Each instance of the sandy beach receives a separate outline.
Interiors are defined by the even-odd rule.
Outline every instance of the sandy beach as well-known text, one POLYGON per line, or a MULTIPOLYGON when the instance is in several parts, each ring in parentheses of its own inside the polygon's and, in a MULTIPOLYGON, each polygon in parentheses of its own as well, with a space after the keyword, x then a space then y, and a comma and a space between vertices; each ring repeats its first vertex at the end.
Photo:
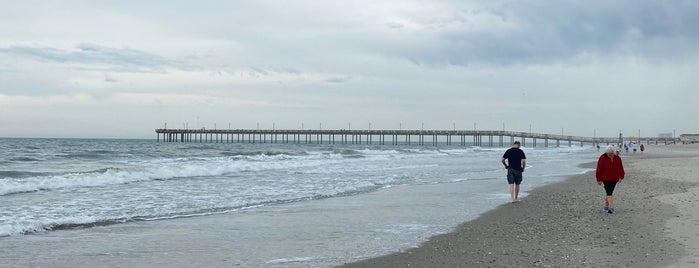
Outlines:
POLYGON ((691 267, 697 267, 699 243, 699 210, 696 205, 699 200, 699 179, 696 175, 699 167, 699 145, 674 145, 670 146, 648 146, 646 153, 623 156, 627 173, 626 179, 615 191, 617 214, 611 215, 602 212, 604 191, 596 183, 592 172, 570 178, 563 182, 542 187, 534 191, 520 203, 503 205, 470 222, 464 223, 453 232, 433 237, 421 246, 407 251, 345 265, 344 267, 691 267))

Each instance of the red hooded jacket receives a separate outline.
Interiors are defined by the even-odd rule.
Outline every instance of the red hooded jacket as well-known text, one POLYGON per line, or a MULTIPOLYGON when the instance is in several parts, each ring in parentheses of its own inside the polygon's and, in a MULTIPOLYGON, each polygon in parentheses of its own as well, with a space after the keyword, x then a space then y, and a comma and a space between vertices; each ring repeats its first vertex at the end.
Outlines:
POLYGON ((605 154, 600 155, 598 162, 596 170, 596 179, 599 183, 600 181, 611 182, 618 182, 624 178, 625 172, 623 166, 621 157, 614 155, 613 159, 611 159, 605 154))

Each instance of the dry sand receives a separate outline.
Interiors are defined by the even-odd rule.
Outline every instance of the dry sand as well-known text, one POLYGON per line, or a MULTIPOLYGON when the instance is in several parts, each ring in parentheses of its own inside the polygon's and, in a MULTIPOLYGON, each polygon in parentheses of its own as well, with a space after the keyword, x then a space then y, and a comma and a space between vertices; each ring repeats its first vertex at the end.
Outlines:
POLYGON ((690 183, 694 185, 688 191, 657 197, 664 203, 671 204, 676 208, 678 213, 667 222, 667 234, 678 241, 685 246, 686 255, 667 267, 699 267, 699 186, 699 152, 699 146, 693 145, 691 146, 675 146, 662 148, 660 154, 670 158, 656 158, 644 160, 637 167, 640 171, 652 174, 651 177, 659 179, 670 179, 690 183), (683 159, 679 160, 675 157, 680 157, 683 159))
POLYGON ((623 156, 627 175, 615 192, 617 214, 610 215, 602 212, 604 190, 596 184, 593 172, 573 177, 563 182, 543 187, 534 191, 520 203, 504 205, 458 227, 454 232, 433 237, 421 246, 410 250, 346 265, 346 267, 665 267, 698 267, 699 231, 698 184, 699 146, 647 146, 648 150, 644 153, 623 156))

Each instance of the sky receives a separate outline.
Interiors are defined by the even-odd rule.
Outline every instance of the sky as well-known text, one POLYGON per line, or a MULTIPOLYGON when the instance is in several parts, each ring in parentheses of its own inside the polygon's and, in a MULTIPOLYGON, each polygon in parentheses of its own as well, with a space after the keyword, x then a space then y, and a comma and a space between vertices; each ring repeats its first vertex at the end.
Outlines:
POLYGON ((521 131, 586 136, 617 136, 620 130, 627 135, 656 136, 660 133, 699 133, 699 1, 305 1, 261 0, 247 1, 4 1, 0 10, 0 137, 150 138, 155 138, 155 128, 245 128, 310 129, 419 129, 485 129, 521 131))

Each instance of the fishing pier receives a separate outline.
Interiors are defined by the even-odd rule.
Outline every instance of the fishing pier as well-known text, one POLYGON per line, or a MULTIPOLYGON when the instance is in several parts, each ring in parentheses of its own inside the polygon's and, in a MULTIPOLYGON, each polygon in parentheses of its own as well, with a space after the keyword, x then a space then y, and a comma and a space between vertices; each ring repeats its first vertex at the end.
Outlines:
MULTIPOLYGON (((560 147, 561 144, 569 146, 577 145, 584 146, 585 143, 594 145, 603 144, 617 144, 625 142, 622 136, 610 138, 606 137, 589 137, 496 130, 347 130, 343 129, 335 130, 316 130, 230 129, 156 129, 157 141, 170 142, 228 143, 264 143, 309 144, 334 144, 421 145, 431 145, 435 146, 439 144, 468 146, 503 146, 512 144, 516 140, 521 141, 522 145, 534 147, 541 146, 547 147, 552 146, 560 147)), ((678 138, 647 138, 634 138, 635 141, 646 144, 655 143, 669 144, 678 142, 678 138)))

